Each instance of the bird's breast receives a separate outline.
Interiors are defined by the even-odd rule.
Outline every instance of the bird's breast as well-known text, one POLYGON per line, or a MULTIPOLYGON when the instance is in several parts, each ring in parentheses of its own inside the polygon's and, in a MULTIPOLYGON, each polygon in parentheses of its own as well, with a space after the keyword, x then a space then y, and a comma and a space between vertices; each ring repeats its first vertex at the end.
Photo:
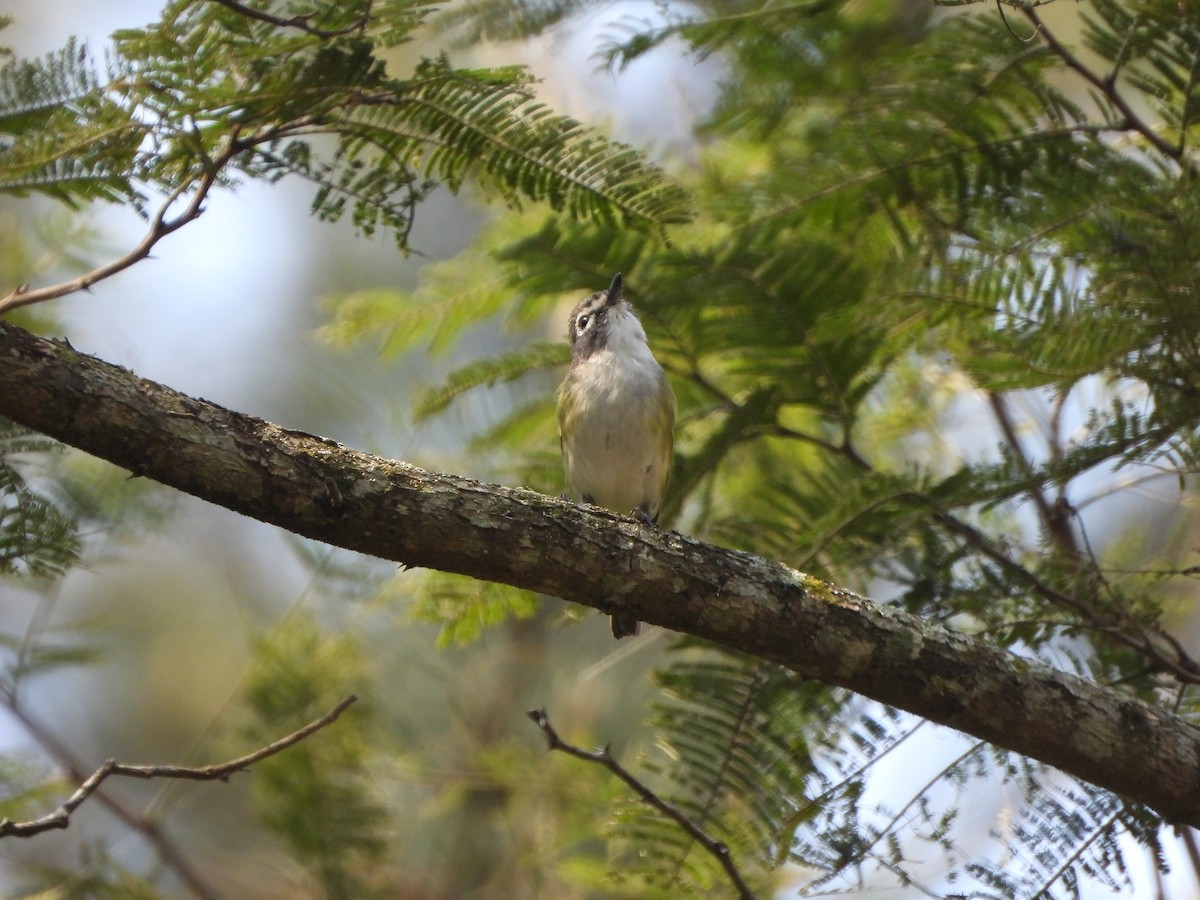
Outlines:
POLYGON ((565 412, 560 423, 568 488, 572 494, 623 514, 641 506, 651 517, 657 516, 665 491, 671 454, 674 408, 665 374, 646 348, 645 354, 632 356, 602 352, 571 370, 563 389, 572 396, 563 400, 565 412))

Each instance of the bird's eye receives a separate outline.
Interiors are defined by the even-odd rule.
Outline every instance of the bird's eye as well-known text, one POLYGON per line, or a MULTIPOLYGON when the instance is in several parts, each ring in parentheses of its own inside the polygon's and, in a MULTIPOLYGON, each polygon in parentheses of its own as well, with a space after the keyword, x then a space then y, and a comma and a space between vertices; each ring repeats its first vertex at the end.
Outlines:
POLYGON ((578 331, 585 331, 590 321, 590 316, 586 314, 579 316, 577 323, 578 331))

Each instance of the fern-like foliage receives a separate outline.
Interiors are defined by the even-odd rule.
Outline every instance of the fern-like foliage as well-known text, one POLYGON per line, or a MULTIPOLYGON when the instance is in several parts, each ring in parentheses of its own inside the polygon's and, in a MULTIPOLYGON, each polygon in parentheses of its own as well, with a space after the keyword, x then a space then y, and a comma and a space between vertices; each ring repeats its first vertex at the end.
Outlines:
POLYGON ((80 545, 75 520, 57 505, 35 490, 16 465, 22 456, 53 453, 58 445, 39 437, 5 420, 0 420, 0 575, 19 574, 46 576, 61 574, 78 556, 80 545))
MULTIPOLYGON (((747 872, 757 869, 760 881, 776 866, 777 838, 796 818, 814 774, 807 722, 833 713, 835 706, 828 689, 768 663, 696 646, 678 648, 671 666, 656 675, 664 698, 653 710, 663 754, 645 761, 645 768, 662 776, 669 801, 709 834, 725 843, 747 872)), ((723 883, 724 876, 715 861, 673 823, 647 807, 630 805, 619 812, 617 833, 641 854, 652 848, 654 880, 668 893, 698 894, 723 883)))
POLYGON ((542 342, 501 357, 479 360, 457 370, 449 376, 439 388, 427 392, 418 399, 414 409, 414 416, 418 421, 440 413, 457 397, 472 389, 485 385, 490 386, 500 382, 515 380, 537 370, 562 367, 569 358, 569 354, 562 343, 542 342))
POLYGON ((1158 821, 1149 810, 1127 806, 1120 798, 1070 779, 1043 779, 1032 802, 1008 829, 1006 855, 1002 860, 974 862, 965 867, 964 876, 976 885, 976 896, 997 897, 1079 897, 1084 884, 1100 885, 1115 893, 1135 889, 1130 870, 1130 837, 1147 848, 1158 866, 1165 865, 1158 821))
MULTIPOLYGON (((385 808, 372 794, 364 769, 370 756, 370 713, 360 702, 323 741, 305 742, 256 766, 255 801, 263 821, 290 846, 329 896, 383 896, 395 890, 380 882, 379 864, 387 845, 381 829, 385 821, 385 808)), ((243 730, 248 743, 270 742, 270 735, 318 717, 361 686, 366 666, 360 650, 349 637, 324 638, 311 620, 301 617, 289 620, 258 645, 245 690, 249 720, 243 730)))
POLYGON ((532 34, 537 34, 561 24, 571 16, 590 6, 597 6, 597 0, 466 0, 450 6, 437 17, 435 24, 441 31, 453 33, 460 46, 472 46, 482 41, 506 41, 522 39, 532 34))
POLYGON ((156 25, 117 33, 103 74, 92 64, 87 49, 73 43, 40 61, 10 61, 0 72, 0 190, 18 194, 39 192, 76 205, 97 199, 141 203, 143 194, 179 192, 209 177, 231 184, 239 175, 265 178, 302 177, 318 185, 312 210, 325 220, 349 216, 363 233, 388 228, 405 248, 415 208, 437 183, 458 190, 468 183, 511 206, 535 201, 580 217, 655 229, 687 218, 686 198, 677 184, 633 151, 534 100, 530 75, 516 66, 484 70, 456 68, 443 56, 424 59, 407 79, 392 77, 380 54, 411 37, 434 4, 412 0, 313 4, 298 18, 273 14, 273 4, 227 5, 176 0, 156 25))
POLYGON ((439 624, 441 628, 438 641, 441 646, 471 643, 487 630, 511 618, 522 619, 531 617, 538 610, 538 598, 531 593, 499 584, 477 585, 465 578, 442 574, 432 574, 424 584, 410 612, 414 620, 439 624))
POLYGON ((0 191, 18 195, 41 192, 75 207, 94 200, 118 202, 135 200, 133 162, 138 144, 146 134, 146 128, 107 96, 101 79, 86 47, 71 40, 65 47, 39 61, 11 60, 0 69, 0 191))

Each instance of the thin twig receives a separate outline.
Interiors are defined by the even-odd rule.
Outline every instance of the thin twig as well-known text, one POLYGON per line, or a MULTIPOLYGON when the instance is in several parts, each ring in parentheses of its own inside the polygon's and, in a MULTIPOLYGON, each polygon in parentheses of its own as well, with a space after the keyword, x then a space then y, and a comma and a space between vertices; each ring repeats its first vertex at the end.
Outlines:
POLYGON ((986 746, 985 742, 980 741, 973 744, 961 754, 942 768, 926 783, 912 795, 910 799, 869 842, 864 842, 853 853, 839 861, 836 868, 832 874, 843 872, 870 856, 882 862, 880 858, 871 853, 874 847, 890 833, 900 822, 912 807, 916 804, 941 781, 972 756, 986 746))
POLYGON ((996 6, 1002 22, 1011 35, 1019 41, 1023 43, 1029 43, 1035 39, 1038 35, 1038 30, 1027 36, 1023 37, 1017 34, 1009 21, 1005 12, 1002 0, 996 0, 996 6))
POLYGON ((1200 684, 1200 665, 1184 653, 1178 643, 1160 628, 1154 627, 1148 632, 1137 622, 1130 623, 1127 616, 1115 622, 1084 601, 1051 585, 995 545, 990 538, 974 526, 952 515, 930 496, 915 494, 934 510, 934 518, 962 538, 972 547, 1024 582, 1046 600, 1079 611, 1092 627, 1110 630, 1114 640, 1143 655, 1163 671, 1186 683, 1200 684), (1169 657, 1150 638, 1150 634, 1180 648, 1176 658, 1169 657), (1131 624, 1139 634, 1130 634, 1123 629, 1131 624))
POLYGON ((283 28, 295 28, 322 39, 329 39, 353 33, 366 27, 370 20, 371 12, 369 3, 363 15, 353 23, 341 29, 321 29, 310 25, 309 20, 313 18, 314 13, 284 18, 247 6, 233 0, 212 0, 220 5, 249 18, 283 28))
POLYGON ((872 853, 869 858, 873 860, 883 868, 889 871, 896 876, 903 886, 913 889, 933 900, 951 900, 951 895, 938 894, 912 877, 912 875, 905 871, 896 863, 878 854, 872 853))
POLYGON ((1045 879, 1039 889, 1026 895, 1032 897, 1041 897, 1049 895, 1049 889, 1071 869, 1072 869, 1082 856, 1104 833, 1108 829, 1118 823, 1121 817, 1126 811, 1123 802, 1118 799, 1118 808, 1108 819, 1094 829, 1090 837, 1076 846, 1074 850, 1050 876, 1045 879))
POLYGON ((988 391, 987 398, 1009 450, 1025 478, 1030 482, 1029 495, 1037 510, 1047 537, 1068 559, 1078 560, 1080 555, 1079 548, 1070 526, 1069 517, 1065 516, 1057 504, 1052 505, 1035 482, 1035 469, 1020 440, 1005 397, 997 391, 988 391))
POLYGON ((122 764, 110 759, 97 768, 57 810, 37 819, 20 822, 5 818, 0 820, 0 838, 11 836, 28 837, 50 830, 68 828, 71 813, 93 794, 109 776, 122 776, 143 779, 166 778, 203 781, 219 780, 226 781, 234 774, 297 743, 336 720, 357 698, 351 694, 322 717, 282 738, 249 754, 224 763, 200 767, 189 767, 169 765, 134 765, 122 764))
POLYGON ((920 719, 914 726, 880 752, 866 759, 839 781, 812 798, 806 798, 805 802, 789 818, 779 833, 789 839, 785 842, 781 842, 776 855, 776 862, 781 865, 786 861, 793 848, 794 837, 799 825, 803 822, 828 799, 839 793, 843 788, 859 779, 869 768, 877 763, 906 741, 924 725, 931 724, 929 719, 920 719))
POLYGON ((635 792, 641 801, 651 806, 672 820, 719 862, 734 885, 740 900, 755 900, 755 896, 741 875, 732 859, 729 849, 725 844, 711 837, 676 806, 662 799, 621 765, 611 754, 609 747, 594 751, 588 751, 563 741, 551 725, 544 709, 529 710, 527 715, 541 730, 551 751, 557 750, 586 761, 598 764, 608 769, 635 792))
MULTIPOLYGON (((151 846, 164 866, 199 900, 220 900, 221 894, 212 887, 186 854, 155 820, 135 811, 108 791, 98 790, 94 795, 96 802, 151 846)), ((87 771, 75 758, 73 753, 60 739, 27 713, 10 692, 5 706, 45 752, 53 758, 68 780, 82 782, 87 776, 87 771)))
POLYGON ((74 279, 34 290, 24 284, 0 299, 0 315, 14 309, 57 298, 82 290, 87 290, 94 284, 126 269, 149 256, 158 241, 195 219, 203 212, 203 203, 225 165, 245 147, 233 137, 224 151, 216 157, 199 177, 186 180, 169 195, 152 220, 150 228, 141 241, 125 255, 98 267, 74 279), (173 218, 167 219, 168 210, 194 185, 195 192, 183 211, 173 218))

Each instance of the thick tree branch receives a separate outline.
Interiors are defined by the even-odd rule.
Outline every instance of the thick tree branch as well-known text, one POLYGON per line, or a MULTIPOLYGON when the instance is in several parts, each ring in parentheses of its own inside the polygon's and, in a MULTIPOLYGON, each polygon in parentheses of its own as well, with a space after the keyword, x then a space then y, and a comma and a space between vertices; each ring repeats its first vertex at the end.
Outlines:
POLYGON ((685 632, 782 664, 802 675, 840 686, 1026 755, 1151 807, 1172 822, 1200 826, 1200 733, 1171 712, 929 623, 890 606, 880 605, 771 561, 709 545, 602 511, 537 494, 435 473, 347 448, 333 441, 290 430, 184 395, 11 325, 0 323, 0 414, 142 475, 301 535, 387 559, 514 585, 685 632))

